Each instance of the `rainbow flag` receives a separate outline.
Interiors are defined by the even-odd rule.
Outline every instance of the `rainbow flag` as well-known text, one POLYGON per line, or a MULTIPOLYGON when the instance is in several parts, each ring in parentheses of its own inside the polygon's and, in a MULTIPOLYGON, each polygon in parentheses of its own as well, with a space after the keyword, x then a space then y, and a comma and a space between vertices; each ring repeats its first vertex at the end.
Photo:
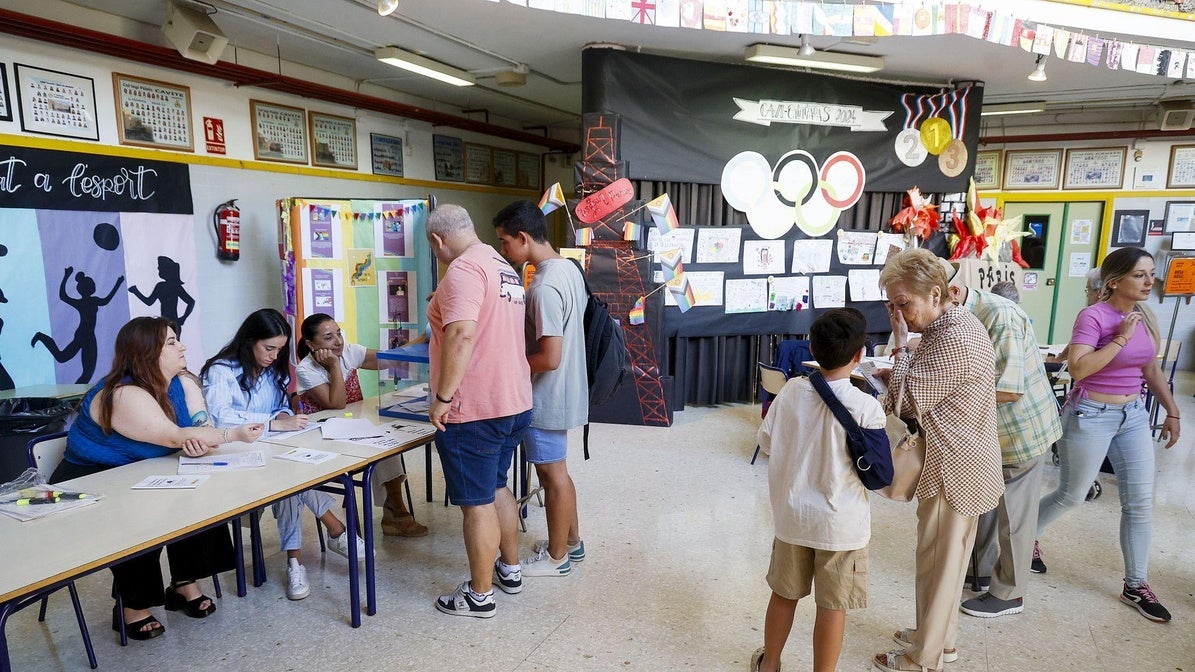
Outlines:
POLYGON ((629 320, 631 325, 640 325, 645 323, 645 296, 640 296, 636 301, 629 313, 629 320))
POLYGON ((695 302, 695 296, 690 282, 687 277, 682 276, 681 281, 678 286, 669 285, 669 290, 682 313, 686 312, 694 306, 695 302))
POLYGON ((538 206, 545 215, 549 214, 559 208, 565 206, 565 198, 560 183, 558 182, 552 185, 542 196, 538 204, 538 206))
POLYGON ((624 241, 638 241, 641 234, 641 226, 637 223, 628 221, 624 223, 623 232, 623 237, 624 241))
POLYGON ((666 234, 679 227, 679 224, 676 213, 670 201, 669 196, 665 193, 645 205, 651 215, 657 228, 661 234, 666 234))
POLYGON ((660 259, 661 267, 665 282, 669 282, 684 274, 684 267, 682 259, 683 253, 683 249, 674 249, 670 250, 662 250, 657 253, 660 259))
POLYGON ((576 230, 576 245, 582 247, 588 246, 592 243, 593 237, 593 232, 592 228, 581 228, 576 230))

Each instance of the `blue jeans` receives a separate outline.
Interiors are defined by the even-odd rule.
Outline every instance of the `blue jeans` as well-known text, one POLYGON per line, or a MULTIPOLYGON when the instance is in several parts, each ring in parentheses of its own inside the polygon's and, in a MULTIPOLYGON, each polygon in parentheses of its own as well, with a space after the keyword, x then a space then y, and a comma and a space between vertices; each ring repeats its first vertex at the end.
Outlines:
POLYGON ((1125 582, 1135 588, 1147 581, 1149 548, 1151 544, 1153 492, 1155 476, 1155 453, 1145 403, 1140 398, 1125 404, 1109 404, 1083 399, 1064 408, 1062 421, 1064 433, 1058 444, 1061 470, 1059 488, 1040 500, 1038 535, 1065 510, 1084 500, 1087 492, 1097 476, 1104 457, 1108 457, 1115 471, 1121 504, 1120 541, 1125 567, 1125 582))

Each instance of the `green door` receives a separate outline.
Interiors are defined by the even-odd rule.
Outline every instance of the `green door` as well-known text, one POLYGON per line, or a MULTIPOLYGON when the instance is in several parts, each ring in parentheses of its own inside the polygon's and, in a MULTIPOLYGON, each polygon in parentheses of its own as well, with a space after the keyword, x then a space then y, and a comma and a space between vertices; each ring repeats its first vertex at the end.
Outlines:
POLYGON ((1069 341, 1075 316, 1085 305, 1085 274, 1087 269, 1095 267, 1103 205, 1099 202, 1069 203, 1039 203, 1005 202, 1005 218, 1023 216, 1023 229, 1029 233, 1022 240, 1022 254, 1030 266, 1024 270, 1020 289, 1022 306, 1033 320, 1035 335, 1040 344, 1062 344, 1069 341))

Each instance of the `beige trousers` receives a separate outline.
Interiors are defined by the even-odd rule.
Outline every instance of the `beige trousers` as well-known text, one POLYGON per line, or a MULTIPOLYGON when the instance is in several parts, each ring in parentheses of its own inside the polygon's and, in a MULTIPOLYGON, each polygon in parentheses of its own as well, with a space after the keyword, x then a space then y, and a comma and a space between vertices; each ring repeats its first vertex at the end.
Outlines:
POLYGON ((960 515, 946 501, 942 490, 932 498, 919 500, 917 512, 916 587, 916 631, 910 634, 910 644, 905 651, 906 655, 919 665, 934 670, 943 668, 942 651, 956 647, 959 600, 976 532, 977 517, 960 515))

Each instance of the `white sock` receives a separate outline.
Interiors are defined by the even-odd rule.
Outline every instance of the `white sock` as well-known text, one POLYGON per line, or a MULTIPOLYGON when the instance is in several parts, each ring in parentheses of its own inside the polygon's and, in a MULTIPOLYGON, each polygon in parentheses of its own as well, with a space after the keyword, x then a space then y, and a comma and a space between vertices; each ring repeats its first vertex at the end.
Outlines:
POLYGON ((288 558, 288 567, 299 567, 302 565, 297 558, 288 558))
POLYGON ((477 598, 484 598, 488 596, 494 594, 492 589, 486 593, 479 593, 473 590, 470 581, 466 585, 466 590, 473 596, 477 598))
POLYGON ((521 565, 517 563, 513 565, 509 565, 504 562, 500 559, 498 559, 498 566, 501 574, 505 575, 509 575, 517 570, 521 570, 521 565))

